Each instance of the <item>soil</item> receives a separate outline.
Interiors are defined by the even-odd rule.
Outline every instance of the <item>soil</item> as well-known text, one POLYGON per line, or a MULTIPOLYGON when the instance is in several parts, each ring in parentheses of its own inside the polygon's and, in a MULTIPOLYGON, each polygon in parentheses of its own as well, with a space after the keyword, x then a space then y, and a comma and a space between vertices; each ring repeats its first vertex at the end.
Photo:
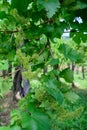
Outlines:
POLYGON ((10 114, 11 110, 16 109, 18 108, 17 103, 15 100, 14 102, 12 97, 13 97, 12 95, 12 91, 9 91, 8 93, 4 95, 4 98, 0 98, 0 126, 6 126, 10 124, 10 118, 11 120, 10 114))

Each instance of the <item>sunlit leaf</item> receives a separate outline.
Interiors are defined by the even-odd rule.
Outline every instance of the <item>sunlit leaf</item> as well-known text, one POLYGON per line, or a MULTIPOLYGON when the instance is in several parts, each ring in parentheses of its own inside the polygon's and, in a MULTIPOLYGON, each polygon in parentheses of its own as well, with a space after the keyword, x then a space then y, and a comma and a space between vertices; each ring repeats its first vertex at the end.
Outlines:
POLYGON ((64 78, 67 82, 72 83, 74 79, 72 70, 71 70, 68 68, 65 69, 60 72, 60 77, 64 78))
POLYGON ((49 64, 53 66, 58 64, 59 63, 59 59, 53 59, 49 62, 51 63, 49 64))
POLYGON ((34 106, 35 105, 29 104, 28 108, 29 110, 29 111, 22 114, 22 127, 25 128, 32 130, 45 130, 43 129, 47 130, 51 130, 49 120, 47 116, 43 113, 37 110, 34 106))
POLYGON ((74 92, 67 92, 65 95, 65 97, 69 102, 74 103, 80 99, 79 95, 78 95, 74 92))
POLYGON ((60 84, 58 83, 60 82, 56 81, 56 79, 48 79, 46 83, 46 86, 45 87, 48 93, 57 101, 58 101, 59 104, 62 104, 63 102, 63 95, 59 89, 60 88, 58 88, 60 84))
POLYGON ((38 0, 39 5, 40 4, 46 9, 48 18, 51 18, 56 12, 58 7, 59 9, 60 7, 60 5, 59 0, 38 0))

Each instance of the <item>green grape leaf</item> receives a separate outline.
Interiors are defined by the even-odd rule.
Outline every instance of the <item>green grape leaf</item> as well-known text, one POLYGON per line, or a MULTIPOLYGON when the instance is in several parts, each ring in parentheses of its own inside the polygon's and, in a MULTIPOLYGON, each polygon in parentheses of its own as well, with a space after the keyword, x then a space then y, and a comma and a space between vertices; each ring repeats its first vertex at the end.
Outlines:
POLYGON ((59 76, 65 79, 65 81, 66 81, 70 83, 72 83, 74 79, 73 72, 73 71, 68 68, 67 68, 63 70, 62 70, 59 75, 61 75, 59 76))
POLYGON ((38 58, 36 64, 44 63, 44 61, 46 61, 48 57, 48 51, 47 53, 46 51, 42 53, 38 58))
POLYGON ((43 114, 45 113, 40 112, 40 110, 38 111, 33 104, 29 104, 28 109, 30 110, 27 112, 22 113, 22 128, 26 128, 30 130, 45 130, 43 129, 47 130, 51 130, 49 120, 47 116, 48 115, 43 114))
POLYGON ((79 95, 78 95, 74 92, 67 92, 65 95, 65 97, 69 102, 74 103, 80 99, 79 95))
POLYGON ((14 50, 13 50, 9 52, 7 56, 9 61, 13 61, 14 60, 15 52, 14 50))
POLYGON ((19 14, 24 14, 22 13, 26 12, 28 5, 30 1, 28 0, 11 0, 11 6, 12 8, 16 8, 18 10, 19 14))
POLYGON ((4 70, 8 70, 9 66, 9 64, 7 60, 4 62, 3 69, 4 70))
POLYGON ((7 17, 5 11, 0 11, 0 19, 3 19, 7 17))
MULTIPOLYGON (((72 32, 71 30, 70 37, 72 37, 74 41, 78 44, 82 43, 81 42, 82 40, 84 44, 85 43, 87 38, 87 34, 85 34, 81 32, 72 33, 72 32)), ((83 29, 85 30, 82 30, 83 28, 80 29, 84 32, 87 30, 83 29)), ((87 24, 83 25, 83 26, 87 26, 85 25, 87 24)))
POLYGON ((40 31, 42 31, 41 28, 38 27, 34 25, 33 24, 30 28, 30 30, 26 30, 24 33, 26 34, 26 37, 30 39, 37 38, 41 35, 42 32, 40 31))
POLYGON ((60 53, 64 53, 63 54, 67 59, 68 54, 71 50, 71 49, 68 45, 64 44, 63 44, 59 46, 59 49, 60 53))
POLYGON ((53 59, 48 63, 53 66, 58 64, 59 63, 59 59, 53 59))
POLYGON ((38 0, 38 3, 42 5, 45 9, 47 11, 47 15, 49 19, 50 18, 56 13, 58 7, 59 9, 60 7, 60 5, 59 0, 38 0))
POLYGON ((71 48, 67 45, 65 44, 61 44, 63 45, 60 45, 59 49, 60 53, 62 53, 66 59, 69 59, 73 62, 75 62, 79 60, 80 58, 81 60, 81 56, 78 52, 77 54, 77 51, 71 48))
POLYGON ((0 127, 0 130, 20 130, 22 129, 18 126, 16 126, 9 128, 11 127, 2 126, 4 127, 0 127))
POLYGON ((76 33, 76 34, 73 38, 74 41, 78 44, 82 43, 81 42, 82 37, 81 39, 82 35, 82 33, 80 36, 80 33, 76 33))
POLYGON ((85 43, 87 39, 87 34, 83 34, 85 35, 82 35, 82 39, 83 43, 85 43))
POLYGON ((10 127, 2 126, 1 128, 0 126, 0 130, 11 130, 10 127))
POLYGON ((3 70, 3 65, 0 61, 0 70, 3 70))
POLYGON ((72 62, 76 62, 81 61, 82 58, 81 54, 77 53, 77 51, 72 49, 69 53, 68 56, 68 57, 72 62))
POLYGON ((71 3, 75 2, 75 0, 64 0, 63 3, 63 5, 67 6, 68 5, 73 4, 71 3))
POLYGON ((71 7, 71 10, 76 10, 83 9, 87 7, 87 4, 83 2, 79 1, 77 1, 75 6, 71 7))
POLYGON ((0 70, 8 70, 9 66, 8 60, 4 60, 0 61, 0 70))
POLYGON ((18 126, 13 126, 13 127, 8 130, 20 130, 22 129, 18 126))
POLYGON ((47 80, 45 87, 47 91, 53 98, 57 100, 59 104, 62 104, 63 102, 63 95, 59 89, 58 88, 58 87, 60 84, 56 79, 52 78, 51 80, 51 78, 47 80))

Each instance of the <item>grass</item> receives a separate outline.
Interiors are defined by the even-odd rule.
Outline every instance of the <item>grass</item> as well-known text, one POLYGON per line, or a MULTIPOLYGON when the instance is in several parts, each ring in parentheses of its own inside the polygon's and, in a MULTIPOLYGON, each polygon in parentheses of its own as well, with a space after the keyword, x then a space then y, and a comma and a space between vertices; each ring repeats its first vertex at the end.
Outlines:
POLYGON ((77 87, 81 89, 87 89, 87 76, 85 76, 85 80, 84 78, 83 80, 82 73, 79 72, 79 74, 76 74, 75 72, 74 77, 74 81, 77 87))

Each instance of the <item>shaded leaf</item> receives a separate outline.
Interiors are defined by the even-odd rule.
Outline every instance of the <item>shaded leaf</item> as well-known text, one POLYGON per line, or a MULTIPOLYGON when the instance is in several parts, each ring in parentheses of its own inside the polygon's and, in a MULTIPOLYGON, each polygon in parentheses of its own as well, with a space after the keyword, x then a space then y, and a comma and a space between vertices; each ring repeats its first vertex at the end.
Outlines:
POLYGON ((26 12, 28 5, 30 1, 28 0, 11 0, 11 6, 12 8, 16 8, 18 10, 19 14, 24 14, 22 13, 26 12))
POLYGON ((7 17, 6 13, 4 12, 6 11, 0 11, 0 19, 3 19, 7 17))
POLYGON ((83 9, 87 7, 87 4, 83 2, 79 1, 77 1, 75 6, 71 7, 71 10, 76 10, 83 9))

